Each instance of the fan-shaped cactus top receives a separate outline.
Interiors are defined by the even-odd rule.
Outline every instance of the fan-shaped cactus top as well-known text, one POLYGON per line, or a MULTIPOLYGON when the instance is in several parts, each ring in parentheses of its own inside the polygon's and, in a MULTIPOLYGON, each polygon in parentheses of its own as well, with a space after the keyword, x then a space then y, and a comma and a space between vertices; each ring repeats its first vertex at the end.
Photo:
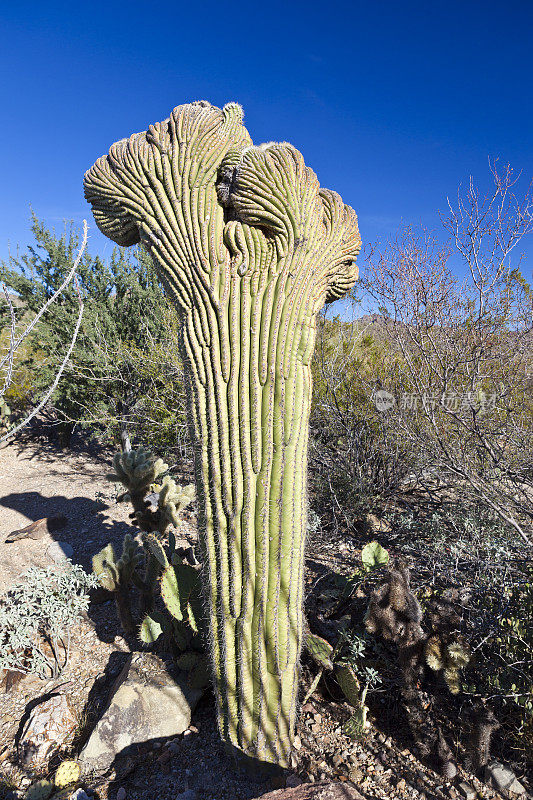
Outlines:
POLYGON ((305 165, 302 155, 289 143, 272 143, 254 146, 242 122, 243 112, 237 103, 228 103, 222 110, 202 101, 176 107, 167 119, 112 145, 108 155, 101 157, 85 175, 85 194, 100 230, 118 244, 125 246, 143 242, 153 253, 174 296, 186 309, 192 307, 195 281, 190 272, 199 270, 216 285, 221 270, 237 273, 241 277, 254 270, 270 270, 276 275, 289 260, 296 268, 305 266, 306 277, 312 277, 315 285, 313 306, 339 297, 353 285, 357 277, 355 259, 361 245, 355 212, 334 192, 320 188, 315 173, 305 165), (177 207, 187 212, 176 216, 177 207))

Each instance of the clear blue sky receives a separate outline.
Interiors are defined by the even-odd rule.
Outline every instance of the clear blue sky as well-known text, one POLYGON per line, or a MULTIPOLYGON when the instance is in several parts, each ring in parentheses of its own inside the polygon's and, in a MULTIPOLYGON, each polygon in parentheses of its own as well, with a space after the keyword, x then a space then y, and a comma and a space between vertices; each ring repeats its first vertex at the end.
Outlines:
POLYGON ((437 224, 436 212, 471 173, 482 184, 488 184, 487 156, 499 156, 529 177, 533 175, 533 2, 529 0, 448 0, 444 2, 385 1, 264 3, 185 2, 162 0, 158 2, 58 2, 2 3, 0 17, 2 80, 0 88, 1 144, 0 153, 0 258, 7 258, 8 246, 30 242, 29 206, 50 225, 61 229, 63 219, 89 220, 92 252, 109 253, 112 245, 97 231, 83 197, 82 180, 85 170, 115 141, 165 117, 176 104, 204 98, 218 105, 237 99, 245 109, 245 121, 254 141, 287 140, 298 146, 324 186, 335 189, 356 209, 365 243, 393 233, 401 222, 437 224))

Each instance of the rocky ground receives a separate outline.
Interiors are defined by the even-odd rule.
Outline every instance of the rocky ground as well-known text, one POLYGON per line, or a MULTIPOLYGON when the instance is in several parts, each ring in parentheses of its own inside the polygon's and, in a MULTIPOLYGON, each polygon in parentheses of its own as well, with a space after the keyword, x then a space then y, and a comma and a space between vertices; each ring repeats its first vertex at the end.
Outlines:
MULTIPOLYGON (((370 726, 359 741, 344 735, 342 726, 352 711, 323 684, 303 706, 300 717, 294 773, 261 782, 237 771, 217 736, 211 693, 205 693, 178 734, 153 737, 133 744, 124 763, 115 762, 106 776, 92 772, 82 776, 82 785, 89 796, 103 800, 232 800, 256 798, 274 790, 303 783, 317 783, 316 797, 327 796, 320 781, 334 780, 348 788, 336 797, 437 799, 513 797, 507 792, 502 794, 459 769, 459 774, 449 783, 415 757, 407 731, 383 726, 378 704, 372 707, 370 726)), ((89 570, 92 554, 112 540, 118 545, 130 527, 127 506, 115 503, 116 487, 105 480, 112 453, 86 449, 81 442, 72 451, 61 452, 45 438, 27 438, 0 451, 0 595, 32 564, 43 566, 62 559, 66 554, 89 570), (67 518, 63 528, 35 539, 26 537, 9 544, 3 543, 10 533, 38 519, 61 514, 67 518)), ((75 635, 69 665, 56 681, 41 681, 32 676, 3 675, 0 691, 0 797, 18 797, 32 781, 49 773, 63 757, 78 755, 102 715, 119 676, 127 674, 130 652, 141 650, 134 641, 125 641, 118 625, 113 600, 98 591, 75 635), (64 742, 40 765, 20 762, 21 740, 34 709, 52 697, 65 698, 61 713, 66 719, 64 742)), ((356 554, 352 544, 335 542, 309 552, 307 587, 312 593, 329 565, 335 563, 337 569, 354 561, 356 554)), ((196 539, 194 514, 185 514, 178 536, 186 543, 196 539)), ((295 789, 278 797, 305 797, 295 789)), ((134 655, 142 662, 145 655, 134 655)), ((304 679, 311 674, 304 669, 304 679)))

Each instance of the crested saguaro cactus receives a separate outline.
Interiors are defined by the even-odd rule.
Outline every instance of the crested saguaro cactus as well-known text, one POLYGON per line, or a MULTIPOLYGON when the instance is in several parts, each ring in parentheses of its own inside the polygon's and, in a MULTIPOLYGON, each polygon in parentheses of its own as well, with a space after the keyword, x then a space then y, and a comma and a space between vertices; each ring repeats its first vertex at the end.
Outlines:
POLYGON ((85 174, 85 194, 100 230, 121 246, 142 243, 149 251, 180 318, 180 346, 185 368, 200 517, 200 532, 206 563, 204 583, 210 621, 210 644, 220 732, 224 739, 250 756, 282 765, 289 764, 296 710, 299 654, 302 640, 303 549, 306 526, 306 466, 311 385, 310 363, 315 341, 316 315, 325 302, 338 298, 355 284, 360 240, 355 212, 334 192, 320 188, 315 173, 306 166, 300 153, 288 143, 253 146, 239 104, 229 103, 221 110, 203 101, 176 107, 167 119, 118 142, 85 174))

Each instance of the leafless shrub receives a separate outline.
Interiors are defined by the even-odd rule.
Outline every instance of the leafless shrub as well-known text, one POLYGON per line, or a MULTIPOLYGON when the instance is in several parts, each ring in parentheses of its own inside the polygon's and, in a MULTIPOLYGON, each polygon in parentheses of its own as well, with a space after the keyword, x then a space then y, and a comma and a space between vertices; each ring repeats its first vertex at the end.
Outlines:
POLYGON ((384 333, 395 354, 385 369, 376 368, 376 382, 390 393, 392 407, 384 412, 408 448, 417 454, 418 469, 441 481, 452 480, 461 497, 468 497, 492 509, 528 543, 533 517, 533 379, 533 292, 517 266, 511 265, 510 254, 526 235, 533 231, 533 199, 530 188, 521 199, 514 194, 515 181, 510 167, 500 173, 493 164, 494 191, 487 197, 481 197, 472 181, 442 223, 449 240, 442 244, 424 230, 419 235, 408 227, 383 249, 371 248, 363 289, 376 301, 384 333), (467 277, 457 278, 457 271, 463 267, 467 277))

